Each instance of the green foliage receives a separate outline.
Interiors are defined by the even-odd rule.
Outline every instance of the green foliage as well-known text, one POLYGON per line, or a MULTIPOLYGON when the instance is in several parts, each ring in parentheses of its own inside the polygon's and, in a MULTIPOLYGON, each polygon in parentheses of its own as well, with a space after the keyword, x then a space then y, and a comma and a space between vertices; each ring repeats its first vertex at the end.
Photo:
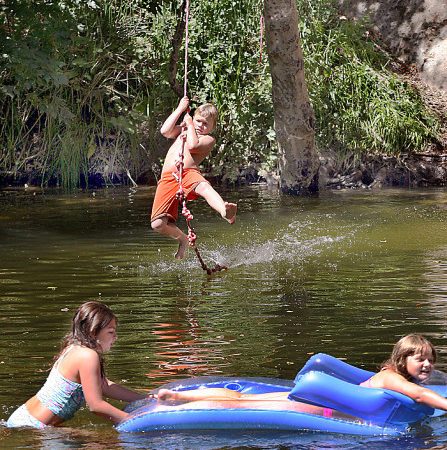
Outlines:
MULTIPOLYGON (((11 2, 2 10, 1 17, 5 26, 1 28, 5 44, 2 63, 0 109, 7 119, 1 123, 1 135, 7 137, 2 143, 3 148, 0 168, 16 175, 23 166, 20 161, 33 159, 35 170, 40 168, 40 174, 32 174, 44 183, 50 179, 57 180, 66 187, 79 185, 81 172, 86 172, 88 151, 85 142, 95 140, 99 145, 104 141, 120 141, 123 146, 123 153, 129 153, 134 160, 142 159, 141 148, 134 137, 145 116, 138 110, 147 94, 151 78, 146 62, 146 44, 141 42, 141 35, 145 36, 145 27, 150 21, 148 15, 135 14, 139 2, 127 2, 124 10, 121 2, 111 0, 101 2, 57 1, 11 2), (130 11, 134 20, 130 24, 126 16, 130 11)), ((121 173, 133 164, 123 159, 116 173, 121 173)))
POLYGON ((306 66, 306 78, 317 121, 317 135, 320 148, 334 148, 341 152, 398 154, 402 152, 418 150, 437 138, 439 127, 438 121, 425 107, 419 95, 408 85, 387 69, 391 62, 390 57, 367 37, 365 24, 348 21, 337 16, 333 1, 329 0, 312 1, 308 0, 300 0, 301 15, 304 19, 301 28, 306 66))
MULTIPOLYGON (((88 173, 101 173, 108 182, 129 170, 134 178, 149 170, 149 161, 155 159, 158 128, 178 100, 168 84, 169 65, 180 0, 87 0, 10 0, 0 11, 0 112, 0 172, 19 176, 26 173, 45 184, 51 180, 70 188, 88 179, 88 173)), ((342 152, 377 152, 396 153, 420 149, 437 136, 438 122, 425 110, 418 94, 386 69, 390 62, 387 55, 366 38, 363 25, 339 19, 332 0, 297 0, 302 20, 301 28, 310 96, 316 113, 318 145, 342 152)), ((196 0, 191 2, 188 90, 196 104, 211 100, 219 108, 220 116, 216 131, 217 149, 207 164, 217 174, 236 173, 237 169, 254 162, 269 170, 276 165, 276 146, 274 137, 270 79, 265 48, 263 60, 259 62, 261 0, 196 0)), ((177 78, 183 84, 183 55, 181 51, 177 78)))
POLYGON ((218 152, 214 154, 212 161, 208 161, 209 169, 221 174, 231 167, 235 168, 245 166, 251 162, 266 162, 274 147, 273 116, 271 96, 271 80, 267 68, 267 55, 260 63, 260 0, 213 0, 205 2, 192 2, 190 44, 192 48, 189 74, 190 90, 198 99, 198 103, 212 101, 219 109, 219 124, 216 133, 218 152))

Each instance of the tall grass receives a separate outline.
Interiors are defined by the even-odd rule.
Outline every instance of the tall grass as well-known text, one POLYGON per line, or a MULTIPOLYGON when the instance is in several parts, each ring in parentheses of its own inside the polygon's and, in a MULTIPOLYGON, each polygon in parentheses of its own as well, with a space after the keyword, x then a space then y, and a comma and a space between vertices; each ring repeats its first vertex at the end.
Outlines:
MULTIPOLYGON (((2 11, 4 23, 20 25, 0 29, 6 43, 1 74, 0 110, 6 119, 0 124, 2 154, 0 170, 18 175, 17 167, 21 166, 22 173, 26 173, 21 163, 34 154, 28 175, 44 184, 51 181, 59 183, 68 188, 79 185, 81 180, 88 180, 88 162, 100 148, 107 157, 108 148, 102 143, 119 141, 122 146, 122 153, 135 161, 141 162, 143 150, 135 138, 139 126, 145 119, 143 104, 151 81, 146 64, 146 45, 139 41, 144 33, 142 24, 148 24, 147 16, 133 14, 138 2, 127 2, 125 11, 122 2, 102 2, 102 10, 93 2, 37 2, 13 2, 2 11), (129 11, 132 15, 133 26, 127 20, 129 11)), ((120 158, 122 166, 115 166, 117 176, 133 165, 120 158)))
MULTIPOLYGON (((134 178, 149 171, 155 157, 159 125, 178 101, 168 82, 171 41, 176 25, 176 11, 181 1, 108 0, 83 2, 75 0, 54 1, 42 0, 11 0, 0 12, 0 42, 4 43, 0 64, 0 172, 19 178, 24 175, 43 184, 53 182, 69 188, 87 182, 89 174, 100 173, 106 182, 113 182, 129 171, 134 178)), ((340 19, 332 0, 297 0, 301 17, 301 32, 310 96, 316 113, 318 146, 346 154, 373 152, 395 154, 419 149, 436 138, 438 127, 436 119, 426 111, 418 94, 388 70, 390 58, 366 36, 364 25, 340 19)), ((259 63, 259 24, 262 8, 261 0, 196 0, 191 3, 189 79, 189 91, 195 105, 207 101, 213 101, 221 112, 216 132, 217 150, 207 164, 207 169, 230 178, 235 177, 240 169, 254 163, 268 168, 275 167, 277 150, 274 137, 271 83, 266 55, 259 63)), ((178 81, 182 83, 183 61, 179 61, 178 81)))
POLYGON ((429 143, 438 139, 439 123, 435 116, 426 109, 418 93, 389 70, 392 62, 390 56, 368 37, 366 23, 349 21, 339 17, 332 0, 299 0, 301 14, 303 18, 302 31, 308 85, 317 120, 319 146, 334 148, 340 152, 397 154, 421 149, 429 143))

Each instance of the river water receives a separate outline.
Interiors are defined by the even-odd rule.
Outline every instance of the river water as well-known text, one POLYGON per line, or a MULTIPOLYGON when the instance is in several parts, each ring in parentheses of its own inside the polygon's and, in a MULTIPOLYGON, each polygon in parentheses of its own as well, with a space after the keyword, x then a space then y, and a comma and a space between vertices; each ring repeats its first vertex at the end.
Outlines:
MULTIPOLYGON (((108 378, 134 388, 152 388, 173 380, 201 375, 260 376, 292 379, 311 354, 325 352, 372 371, 387 357, 394 342, 403 335, 414 331, 428 336, 440 351, 438 369, 447 371, 447 190, 396 190, 344 192, 326 192, 315 198, 286 197, 262 185, 225 191, 224 198, 240 203, 237 224, 230 226, 200 201, 191 204, 200 249, 206 261, 229 265, 229 270, 207 277, 190 251, 185 261, 174 261, 175 242, 152 233, 147 217, 154 192, 153 188, 117 188, 68 194, 52 191, 6 189, 0 192, 0 401, 0 419, 4 421, 15 408, 35 393, 46 377, 47 370, 77 306, 88 299, 100 300, 112 307, 119 320, 118 340, 107 359, 108 378)), ((65 427, 48 430, 9 430, 0 424, 0 448, 80 448, 197 448, 296 449, 363 448, 366 444, 374 448, 424 449, 447 445, 447 419, 439 418, 401 439, 352 437, 313 433, 221 432, 119 435, 111 425, 83 409, 65 427)))

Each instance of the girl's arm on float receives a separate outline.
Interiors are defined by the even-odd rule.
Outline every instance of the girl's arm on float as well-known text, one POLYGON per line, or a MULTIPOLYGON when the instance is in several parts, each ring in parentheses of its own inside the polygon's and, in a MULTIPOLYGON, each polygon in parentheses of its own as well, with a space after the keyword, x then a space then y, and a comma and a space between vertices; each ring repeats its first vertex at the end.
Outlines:
POLYGON ((79 374, 83 390, 87 405, 90 411, 98 415, 106 418, 115 423, 118 423, 128 417, 128 414, 105 401, 103 398, 102 380, 100 372, 100 363, 98 354, 94 350, 88 349, 83 349, 79 366, 79 374))
POLYGON ((125 387, 110 380, 107 379, 103 381, 103 393, 106 397, 127 402, 130 402, 147 398, 147 395, 131 390, 125 387))
POLYGON ((390 371, 391 372, 385 374, 383 381, 383 388, 396 391, 408 396, 417 402, 422 403, 433 408, 447 410, 447 399, 433 391, 424 387, 418 385, 407 380, 402 376, 390 371))

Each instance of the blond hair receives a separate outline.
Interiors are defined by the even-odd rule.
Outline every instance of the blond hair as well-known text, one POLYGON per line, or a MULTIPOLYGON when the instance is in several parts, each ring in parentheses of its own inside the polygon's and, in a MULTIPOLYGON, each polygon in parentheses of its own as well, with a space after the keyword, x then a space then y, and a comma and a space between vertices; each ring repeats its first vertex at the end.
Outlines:
POLYGON ((392 369, 410 381, 412 379, 407 370, 407 357, 417 354, 431 353, 433 358, 433 363, 436 362, 437 355, 436 350, 431 342, 421 335, 415 334, 411 334, 403 337, 394 345, 390 358, 381 365, 382 369, 392 369))
POLYGON ((213 104, 209 103, 206 103, 201 105, 195 110, 194 117, 197 115, 201 115, 202 116, 206 119, 211 119, 213 122, 213 127, 216 125, 218 117, 218 113, 217 109, 213 104))

